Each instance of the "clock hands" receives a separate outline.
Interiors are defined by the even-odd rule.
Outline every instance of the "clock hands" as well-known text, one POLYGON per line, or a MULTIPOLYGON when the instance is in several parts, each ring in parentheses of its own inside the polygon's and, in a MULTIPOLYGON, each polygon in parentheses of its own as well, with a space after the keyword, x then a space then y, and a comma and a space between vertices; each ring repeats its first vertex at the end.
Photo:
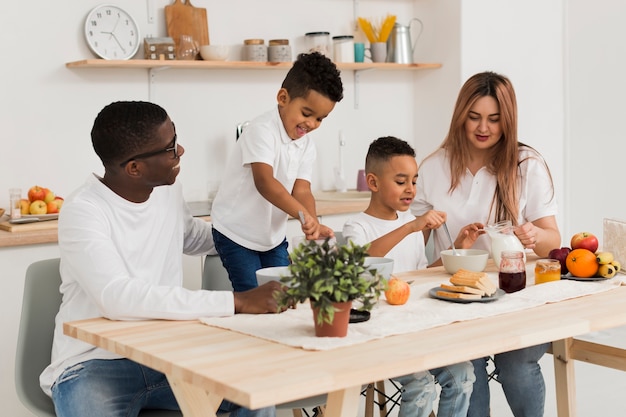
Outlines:
POLYGON ((125 49, 119 41, 114 32, 115 32, 119 22, 120 21, 120 17, 118 15, 118 18, 115 23, 112 30, 110 32, 102 31, 101 32, 101 33, 108 34, 110 35, 109 40, 112 38, 114 39, 124 54, 126 54, 126 50, 125 49))

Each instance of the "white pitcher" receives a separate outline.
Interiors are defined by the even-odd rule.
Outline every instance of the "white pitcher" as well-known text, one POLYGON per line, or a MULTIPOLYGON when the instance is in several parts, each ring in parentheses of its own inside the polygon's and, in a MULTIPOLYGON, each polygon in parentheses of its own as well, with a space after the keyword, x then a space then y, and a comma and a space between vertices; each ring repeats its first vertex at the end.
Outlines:
POLYGON ((494 224, 485 226, 485 230, 491 239, 491 255, 496 265, 499 266, 501 261, 501 257, 500 255, 502 251, 520 251, 524 253, 524 262, 525 260, 525 255, 524 248, 521 242, 513 232, 512 222, 509 220, 505 220, 494 224))

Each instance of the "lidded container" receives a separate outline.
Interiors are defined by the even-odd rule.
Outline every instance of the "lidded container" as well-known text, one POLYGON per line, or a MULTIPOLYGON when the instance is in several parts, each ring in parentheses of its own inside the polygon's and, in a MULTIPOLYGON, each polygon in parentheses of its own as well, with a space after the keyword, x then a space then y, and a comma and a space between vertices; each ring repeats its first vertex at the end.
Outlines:
POLYGON ((268 58, 269 62, 292 62, 292 54, 288 39, 274 39, 269 41, 268 52, 268 58))
POLYGON ((311 32, 305 33, 306 48, 308 52, 318 52, 330 58, 331 58, 330 33, 322 31, 323 32, 311 32))
POLYGON ((268 51, 263 39, 245 39, 244 43, 242 55, 242 59, 246 61, 267 62, 267 55, 268 51))
POLYGON ((509 293, 520 291, 526 287, 526 272, 524 254, 522 251, 512 251, 506 250, 501 252, 501 260, 499 266, 499 286, 504 292, 509 293))
POLYGON ((332 37, 333 43, 333 54, 334 62, 354 63, 354 37, 351 35, 343 35, 341 36, 336 36, 332 37))

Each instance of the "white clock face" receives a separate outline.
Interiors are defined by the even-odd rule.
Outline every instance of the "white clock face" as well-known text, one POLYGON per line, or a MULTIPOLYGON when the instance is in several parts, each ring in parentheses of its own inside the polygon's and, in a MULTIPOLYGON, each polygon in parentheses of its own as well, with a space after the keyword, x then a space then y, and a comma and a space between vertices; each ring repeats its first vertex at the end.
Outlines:
POLYGON ((87 17, 85 24, 85 37, 90 48, 95 54, 104 59, 115 59, 124 60, 129 59, 134 56, 139 47, 139 30, 137 24, 130 14, 116 6, 110 5, 101 5, 93 9, 87 17))

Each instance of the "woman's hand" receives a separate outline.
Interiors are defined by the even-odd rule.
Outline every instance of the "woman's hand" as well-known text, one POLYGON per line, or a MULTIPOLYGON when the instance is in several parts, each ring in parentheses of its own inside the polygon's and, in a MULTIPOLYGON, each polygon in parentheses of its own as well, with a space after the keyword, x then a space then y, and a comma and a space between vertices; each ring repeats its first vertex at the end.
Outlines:
POLYGON ((464 249, 471 248, 480 235, 485 234, 484 224, 477 222, 468 225, 462 228, 459 233, 455 241, 455 248, 459 248, 464 249))
POLYGON ((561 238, 556 221, 555 216, 549 216, 535 220, 532 222, 528 222, 515 228, 514 233, 525 247, 534 251, 539 257, 546 257, 552 249, 560 247, 561 238))
POLYGON ((537 228, 530 222, 528 222, 519 226, 514 229, 514 233, 526 249, 534 249, 536 245, 537 241, 537 228))

